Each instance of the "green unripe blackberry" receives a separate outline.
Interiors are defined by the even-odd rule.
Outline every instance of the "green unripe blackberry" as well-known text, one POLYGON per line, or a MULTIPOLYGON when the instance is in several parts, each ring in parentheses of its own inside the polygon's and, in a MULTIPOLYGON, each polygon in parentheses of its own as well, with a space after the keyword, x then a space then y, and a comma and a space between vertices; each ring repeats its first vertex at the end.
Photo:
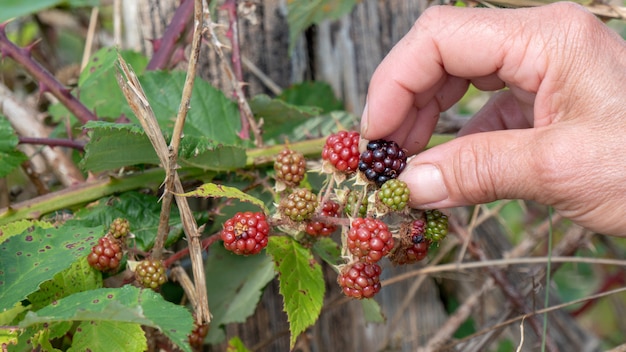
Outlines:
POLYGON ((294 187, 298 186, 305 176, 306 170, 306 161, 303 154, 285 147, 277 156, 274 164, 275 176, 276 180, 282 182, 289 187, 294 187))
POLYGON ((351 191, 346 198, 346 202, 345 204, 344 211, 346 215, 351 216, 356 215, 356 217, 366 217, 368 205, 368 201, 367 197, 364 197, 359 207, 357 214, 353 214, 353 207, 357 205, 361 199, 362 193, 358 191, 351 191))
POLYGON ((381 202, 392 211, 401 211, 406 208, 409 199, 410 193, 407 184, 404 182, 396 179, 392 179, 385 182, 377 192, 377 199, 381 202))
POLYGON ((109 233, 115 238, 119 239, 120 238, 126 237, 130 232, 130 225, 128 220, 123 218, 116 218, 111 224, 109 229, 109 233))
POLYGON ((301 221, 309 220, 314 213, 318 203, 317 196, 308 189, 300 188, 295 190, 285 198, 283 198, 279 204, 279 211, 285 216, 296 222, 303 222, 301 221))
POLYGON ((447 236, 448 232, 448 217, 438 210, 434 209, 425 211, 426 224, 425 226, 424 237, 429 240, 435 242, 441 241, 447 236))
POLYGON ((137 282, 142 286, 146 288, 156 289, 162 285, 167 281, 167 277, 163 263, 161 260, 144 259, 144 260, 138 263, 135 269, 135 277, 137 282))

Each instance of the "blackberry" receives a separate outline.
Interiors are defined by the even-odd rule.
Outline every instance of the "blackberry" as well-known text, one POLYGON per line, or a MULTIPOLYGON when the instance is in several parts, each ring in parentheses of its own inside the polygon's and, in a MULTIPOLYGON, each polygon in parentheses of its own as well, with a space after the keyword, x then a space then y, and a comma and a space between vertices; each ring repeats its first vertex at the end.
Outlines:
POLYGON ((358 299, 371 298, 380 291, 381 286, 380 281, 380 276, 382 271, 379 265, 375 264, 368 264, 360 262, 357 262, 351 265, 347 265, 342 268, 337 280, 342 289, 343 292, 346 296, 358 299))
POLYGON ((318 203, 317 196, 308 189, 300 188, 295 190, 285 198, 282 199, 279 204, 279 211, 284 215, 296 222, 301 222, 307 220, 309 220, 314 213, 318 203))
POLYGON ((148 288, 155 290, 165 283, 167 281, 167 277, 163 263, 161 260, 145 259, 139 262, 135 268, 135 278, 138 283, 143 287, 148 288))
POLYGON ((357 170, 359 162, 359 152, 358 148, 360 137, 359 133, 354 131, 341 131, 327 137, 322 153, 322 159, 327 161, 335 167, 339 172, 352 173, 357 170))
POLYGON ((265 213, 259 212, 238 212, 223 224, 223 229, 221 233, 221 238, 226 249, 239 255, 252 255, 258 253, 267 246, 270 227, 267 221, 265 213))
MULTIPOLYGON (((305 232, 312 236, 328 236, 333 233, 337 229, 337 225, 325 223, 320 221, 309 221, 306 225, 305 232)), ((321 211, 321 215, 327 217, 338 217, 340 212, 340 205, 333 201, 328 201, 323 204, 321 211)))
POLYGON ((119 239, 127 236, 130 232, 130 225, 128 220, 123 218, 117 218, 111 223, 110 227, 109 232, 114 238, 119 239))
POLYGON ((188 335, 188 339, 190 344, 193 348, 200 349, 204 345, 204 340, 208 334, 209 328, 209 324, 203 324, 201 325, 194 321, 194 326, 192 332, 188 335))
POLYGON ((387 225, 381 220, 368 217, 369 218, 357 218, 353 220, 347 233, 347 247, 352 254, 361 261, 368 263, 376 263, 391 251, 394 246, 394 240, 392 234, 388 229, 387 225))
POLYGON ((431 241, 436 242, 443 240, 447 236, 448 232, 448 217, 437 209, 425 211, 425 229, 424 234, 425 238, 431 241))
MULTIPOLYGON (((361 197, 362 193, 358 191, 350 191, 346 198, 346 201, 344 209, 345 214, 349 216, 353 216, 353 207, 361 201, 361 197)), ((368 203, 368 198, 364 197, 362 201, 356 214, 357 217, 365 217, 367 213, 368 203)))
POLYGON ((404 182, 396 179, 392 179, 385 182, 377 192, 377 199, 381 202, 388 208, 393 211, 401 211, 406 208, 410 193, 407 184, 404 182))
POLYGON ((102 272, 114 272, 119 268, 123 255, 122 249, 118 241, 110 235, 106 235, 99 239, 97 244, 92 247, 92 251, 87 258, 89 265, 102 272))
POLYGON ((380 139, 368 143, 367 148, 360 156, 358 168, 365 176, 369 181, 374 182, 379 188, 388 180, 396 178, 403 171, 406 166, 407 158, 407 154, 406 150, 399 147, 397 143, 380 139))
POLYGON ((390 261, 395 265, 402 265, 415 263, 421 261, 427 256, 431 241, 424 237, 425 223, 423 220, 419 219, 409 223, 402 224, 400 230, 400 239, 398 245, 389 256, 390 261))
POLYGON ((277 156, 274 164, 275 176, 276 180, 282 182, 289 187, 297 187, 303 179, 306 171, 306 161, 303 154, 287 148, 285 148, 277 156))

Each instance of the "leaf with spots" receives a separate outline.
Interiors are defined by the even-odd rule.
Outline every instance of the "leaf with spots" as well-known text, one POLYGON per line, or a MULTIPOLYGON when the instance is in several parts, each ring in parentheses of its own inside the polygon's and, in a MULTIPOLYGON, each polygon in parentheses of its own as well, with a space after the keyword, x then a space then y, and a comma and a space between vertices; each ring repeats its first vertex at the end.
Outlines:
POLYGON ((50 229, 38 228, 29 229, 18 235, 10 237, 0 244, 0 312, 12 307, 19 302, 38 289, 42 282, 52 279, 58 273, 68 268, 79 258, 87 255, 91 249, 104 234, 103 226, 93 227, 78 226, 68 223, 64 226, 50 229))
POLYGON ((251 203, 259 206, 268 215, 269 211, 262 200, 243 192, 236 188, 212 183, 207 183, 200 186, 193 191, 182 194, 182 196, 189 197, 202 197, 206 198, 213 197, 225 197, 251 203))
MULTIPOLYGON (((26 328, 35 324, 74 321, 86 321, 132 323, 157 328, 182 350, 192 352, 187 337, 193 327, 193 319, 191 313, 184 307, 165 301, 161 295, 149 289, 142 289, 128 285, 118 288, 102 288, 74 294, 56 301, 36 312, 29 312, 20 324, 20 328, 26 328)), ((106 336, 101 336, 97 338, 106 338, 106 336)))
POLYGON ((298 336, 317 321, 322 309, 325 288, 323 274, 320 266, 315 260, 311 252, 289 236, 271 236, 266 250, 273 258, 275 267, 279 274, 279 290, 284 300, 284 309, 287 314, 291 332, 290 345, 292 349, 298 336))
POLYGON ((72 339, 72 346, 67 352, 82 351, 112 351, 141 352, 147 350, 147 340, 144 332, 140 324, 110 321, 83 321, 79 325, 72 339))

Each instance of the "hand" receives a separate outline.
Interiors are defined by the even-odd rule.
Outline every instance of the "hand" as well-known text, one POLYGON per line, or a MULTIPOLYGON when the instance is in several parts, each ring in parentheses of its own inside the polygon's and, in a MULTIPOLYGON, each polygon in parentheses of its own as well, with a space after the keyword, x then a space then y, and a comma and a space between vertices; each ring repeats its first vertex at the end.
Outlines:
POLYGON ((527 199, 554 206, 560 214, 589 229, 607 234, 626 236, 626 43, 585 9, 572 3, 557 3, 547 6, 524 9, 472 9, 447 6, 430 8, 421 15, 410 32, 394 47, 372 76, 362 120, 362 136, 367 139, 385 138, 395 141, 413 153, 421 151, 431 136, 440 112, 447 110, 463 96, 470 83, 482 90, 501 90, 461 130, 458 138, 420 153, 414 157, 400 177, 411 188, 411 205, 420 208, 441 208, 490 202, 499 199, 527 199))

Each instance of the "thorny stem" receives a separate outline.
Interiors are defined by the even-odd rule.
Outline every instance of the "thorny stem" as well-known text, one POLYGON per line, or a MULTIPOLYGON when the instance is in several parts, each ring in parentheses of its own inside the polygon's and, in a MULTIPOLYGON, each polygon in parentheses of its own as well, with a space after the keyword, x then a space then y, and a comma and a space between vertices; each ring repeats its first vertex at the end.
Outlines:
POLYGON ((167 67, 177 42, 184 32, 194 11, 194 1, 190 0, 182 1, 165 31, 162 38, 158 39, 158 44, 155 49, 152 57, 146 68, 148 70, 154 70, 163 69, 167 67))
POLYGON ((40 93, 49 92, 53 94, 63 105, 83 123, 93 120, 97 120, 96 115, 91 111, 75 97, 71 94, 69 89, 61 84, 53 75, 31 57, 32 45, 25 48, 18 47, 8 39, 5 29, 7 22, 0 24, 0 53, 2 57, 9 57, 21 65, 27 71, 32 75, 35 80, 39 82, 40 93))
MULTIPOLYGON (((163 261, 163 263, 166 268, 171 266, 172 264, 189 255, 189 249, 190 248, 186 247, 181 250, 175 253, 163 261)), ((221 232, 212 235, 206 238, 201 241, 201 249, 206 250, 217 241, 221 238, 220 236, 221 232)))
POLYGON ((52 147, 66 147, 82 151, 84 150, 85 143, 81 141, 78 141, 66 139, 45 138, 27 137, 23 136, 19 136, 19 144, 31 144, 44 145, 52 147))

